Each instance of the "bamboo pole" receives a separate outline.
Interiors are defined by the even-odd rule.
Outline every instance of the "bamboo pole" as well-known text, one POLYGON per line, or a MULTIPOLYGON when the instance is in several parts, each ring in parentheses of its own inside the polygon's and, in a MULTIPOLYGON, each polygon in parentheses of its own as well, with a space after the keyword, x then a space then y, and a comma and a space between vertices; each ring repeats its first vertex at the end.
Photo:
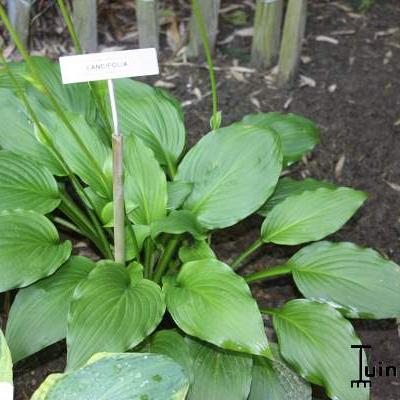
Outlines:
POLYGON ((252 64, 257 68, 267 68, 273 66, 278 60, 281 35, 281 29, 283 9, 283 0, 257 0, 257 4, 254 28, 254 35, 252 47, 252 64))
MULTIPOLYGON (((221 0, 198 0, 199 5, 204 21, 206 21, 209 46, 212 54, 215 52, 215 48, 218 31, 218 22, 221 0)), ((199 57, 201 58, 205 58, 205 52, 202 43, 198 26, 195 17, 192 12, 192 16, 190 26, 190 41, 188 47, 188 56, 195 58, 199 57)))
POLYGON ((122 136, 114 134, 112 138, 113 142, 113 192, 114 214, 114 243, 115 261, 118 263, 125 264, 125 218, 124 195, 124 181, 123 174, 124 176, 123 161, 123 140, 122 136))
POLYGON ((7 10, 10 21, 15 30, 24 46, 27 47, 28 43, 30 23, 30 13, 32 2, 31 0, 7 0, 7 10))
POLYGON ((139 37, 139 42, 140 48, 154 48, 159 49, 159 23, 158 0, 137 0, 136 5, 137 21, 138 25, 139 37))
POLYGON ((97 0, 73 0, 73 19, 74 23, 83 51, 89 53, 97 51, 98 41, 97 18, 97 0))
POLYGON ((114 227, 114 258, 117 263, 125 264, 125 214, 124 191, 124 173, 123 150, 123 138, 119 130, 118 114, 114 86, 112 80, 108 80, 108 87, 114 130, 112 138, 113 158, 113 205, 114 227))
POLYGON ((300 59, 302 43, 304 36, 306 24, 307 0, 289 0, 287 10, 284 27, 279 63, 278 86, 281 87, 291 85, 296 75, 300 59))

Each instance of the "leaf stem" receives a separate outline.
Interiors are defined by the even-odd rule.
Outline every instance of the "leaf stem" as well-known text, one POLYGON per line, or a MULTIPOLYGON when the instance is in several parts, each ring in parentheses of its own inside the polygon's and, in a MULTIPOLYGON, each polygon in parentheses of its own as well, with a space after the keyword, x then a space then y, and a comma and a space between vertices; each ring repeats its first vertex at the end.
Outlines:
POLYGON ((100 234, 99 230, 95 227, 92 226, 91 222, 88 218, 83 212, 75 203, 65 191, 60 193, 62 201, 59 207, 60 211, 61 211, 77 225, 81 232, 93 242, 105 258, 112 258, 112 253, 108 242, 104 234, 100 234))
POLYGON ((206 27, 204 20, 198 0, 192 0, 193 10, 196 22, 198 26, 200 37, 203 44, 207 62, 208 66, 210 79, 211 83, 212 95, 213 115, 211 121, 212 127, 211 125, 212 130, 219 129, 218 116, 218 100, 216 78, 215 71, 212 59, 206 27))
POLYGON ((259 238, 244 251, 236 258, 235 258, 231 264, 232 269, 236 270, 242 266, 242 262, 252 254, 264 244, 264 243, 261 238, 259 238))
POLYGON ((125 223, 128 227, 128 232, 131 236, 133 244, 134 249, 136 254, 136 259, 138 263, 141 263, 141 258, 139 246, 136 235, 135 233, 132 225, 128 218, 129 217, 125 217, 125 223))
POLYGON ((284 275, 290 274, 292 271, 290 267, 288 265, 284 264, 284 265, 279 266, 268 269, 255 273, 249 275, 245 277, 246 282, 252 282, 266 279, 274 277, 278 277, 284 275))
POLYGON ((75 225, 67 220, 64 219, 60 217, 54 217, 52 218, 53 222, 65 228, 82 236, 85 236, 85 234, 75 225))
POLYGON ((166 271, 171 260, 180 242, 181 236, 179 235, 174 237, 168 242, 168 243, 162 256, 159 262, 156 270, 154 274, 153 279, 156 283, 160 283, 162 277, 166 271))
POLYGON ((152 273, 153 253, 154 247, 153 242, 151 237, 147 237, 144 243, 144 277, 149 279, 152 273))
POLYGON ((260 311, 262 314, 271 315, 273 316, 274 315, 279 311, 278 309, 270 308, 260 308, 260 311))
POLYGON ((72 40, 75 48, 76 49, 78 53, 83 53, 82 47, 78 36, 73 23, 72 19, 68 10, 65 4, 64 0, 57 0, 57 2, 64 20, 66 24, 72 40))

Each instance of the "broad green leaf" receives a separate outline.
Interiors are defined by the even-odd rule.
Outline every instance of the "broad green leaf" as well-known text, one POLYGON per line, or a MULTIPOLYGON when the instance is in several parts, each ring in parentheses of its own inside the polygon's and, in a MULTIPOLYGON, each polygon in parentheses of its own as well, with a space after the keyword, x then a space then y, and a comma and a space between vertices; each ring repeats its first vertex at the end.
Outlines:
POLYGON ((1 329, 0 330, 0 389, 4 383, 12 384, 13 381, 12 362, 11 354, 5 338, 1 329))
MULTIPOLYGON (((23 77, 26 73, 26 67, 25 63, 21 62, 8 62, 7 66, 11 71, 15 80, 17 81, 17 87, 21 89, 25 89, 27 85, 26 79, 23 77)), ((16 90, 15 85, 13 81, 10 77, 5 66, 1 65, 0 68, 0 89, 6 88, 7 89, 16 90)))
POLYGON ((67 319, 69 306, 76 286, 86 278, 95 265, 90 259, 82 257, 71 257, 55 274, 19 291, 12 305, 7 326, 6 334, 13 357, 14 363, 33 354, 50 345, 65 338, 67 331, 67 319))
POLYGON ((182 234, 187 232, 197 239, 204 239, 206 235, 205 231, 199 223, 197 217, 191 212, 187 210, 177 210, 179 211, 174 211, 166 217, 158 220, 154 222, 151 226, 151 234, 154 239, 161 233, 182 234))
POLYGON ((284 160, 284 164, 288 165, 301 159, 306 153, 310 152, 319 141, 319 130, 313 122, 298 115, 292 114, 282 114, 277 112, 265 113, 267 114, 262 113, 246 116, 243 120, 244 123, 273 129, 279 136, 281 140, 284 160))
POLYGON ((252 297, 246 282, 241 277, 234 273, 230 267, 220 261, 212 259, 205 259, 184 264, 178 275, 173 278, 165 279, 163 290, 166 295, 167 308, 177 325, 186 333, 226 349, 260 355, 269 356, 269 348, 262 319, 255 301, 252 297))
POLYGON ((161 354, 169 357, 183 367, 189 380, 192 382, 193 368, 193 364, 188 345, 184 338, 184 336, 174 329, 162 330, 157 332, 151 336, 145 348, 145 351, 158 354, 161 354))
POLYGON ((153 282, 139 277, 134 269, 125 269, 119 264, 108 261, 100 262, 99 264, 79 286, 75 289, 69 312, 67 336, 68 355, 67 360, 69 369, 73 369, 81 366, 94 354, 101 351, 125 351, 137 345, 156 328, 162 318, 165 311, 164 298, 159 286, 153 282))
POLYGON ((288 198, 276 206, 267 216, 262 226, 261 235, 264 242, 287 245, 294 245, 319 240, 339 230, 354 214, 367 198, 366 193, 348 188, 341 187, 337 189, 329 189, 323 188, 313 191, 309 191, 288 198))
POLYGON ((188 343, 193 361, 193 372, 194 380, 191 385, 187 400, 219 400, 223 399, 236 400, 246 400, 250 390, 252 369, 252 360, 251 356, 241 353, 224 350, 206 343, 191 339, 185 338, 188 343))
MULTIPOLYGON (((104 170, 111 156, 111 149, 108 144, 103 141, 96 132, 96 128, 91 127, 82 115, 66 111, 65 113, 70 123, 79 136, 79 140, 74 136, 69 128, 58 117, 56 113, 39 108, 37 111, 41 118, 40 122, 52 139, 56 147, 68 164, 72 171, 76 174, 98 194, 106 198, 110 198, 112 191, 112 181, 104 170)), ((46 139, 40 136, 39 128, 36 128, 40 140, 46 145, 46 139)))
POLYGON ((170 97, 159 91, 143 83, 134 81, 129 79, 120 79, 115 82, 116 93, 120 117, 121 129, 125 137, 129 135, 134 135, 138 137, 153 151, 156 158, 161 165, 166 166, 169 173, 173 175, 176 168, 177 161, 184 148, 185 142, 185 130, 182 116, 175 103, 171 101, 170 97))
POLYGON ((70 256, 72 246, 69 241, 60 244, 59 234, 53 224, 46 218, 34 212, 17 210, 19 211, 13 211, 0 213, 0 274, 1 278, 0 283, 0 292, 27 286, 54 273, 70 256))
POLYGON ((274 356, 274 361, 261 357, 254 356, 253 361, 252 380, 250 394, 247 400, 311 400, 312 391, 310 385, 306 382, 287 366, 280 356, 277 346, 271 344, 272 353, 274 356))
POLYGON ((271 211, 273 207, 285 200, 286 198, 304 193, 306 191, 314 191, 321 188, 333 189, 337 188, 334 184, 324 181, 320 181, 310 178, 301 181, 297 181, 288 177, 286 177, 279 180, 274 193, 260 209, 257 213, 265 217, 271 211))
POLYGON ((22 157, 4 150, 0 151, 0 211, 17 209, 32 210, 42 214, 48 213, 55 209, 60 203, 60 198, 56 181, 49 171, 22 157))
POLYGON ((32 400, 75 400, 79 399, 86 400, 121 400, 125 399, 150 400, 185 400, 189 384, 182 367, 171 359, 162 355, 134 353, 106 353, 98 354, 83 367, 75 371, 60 375, 51 375, 33 395, 32 400))
POLYGON ((259 209, 273 191, 278 180, 281 169, 281 154, 279 141, 274 132, 270 130, 238 123, 231 126, 211 132, 201 139, 188 153, 181 162, 176 180, 186 182, 192 182, 194 186, 192 191, 184 203, 183 208, 190 210, 197 215, 200 223, 206 229, 224 228, 233 225, 259 209))
POLYGON ((187 243, 182 246, 179 250, 179 257, 183 264, 192 261, 202 260, 203 259, 216 258, 215 254, 211 248, 206 241, 202 240, 197 240, 193 243, 187 243))
POLYGON ((0 89, 0 145, 2 148, 13 152, 48 168, 53 174, 62 176, 66 174, 61 164, 45 145, 39 142, 35 134, 34 126, 27 114, 27 112, 20 102, 14 95, 12 91, 5 89, 0 89))
MULTIPOLYGON (((361 345, 360 341, 356 335, 352 326, 338 311, 326 304, 322 304, 306 300, 294 300, 289 302, 281 309, 274 313, 273 322, 278 338, 282 356, 303 378, 314 384, 324 386, 327 394, 330 398, 340 400, 369 400, 369 388, 352 388, 350 384, 351 380, 356 380, 359 376, 359 362, 358 350, 350 348, 354 345, 361 345)), ((364 354, 363 365, 367 365, 364 354)))
POLYGON ((103 208, 101 211, 100 218, 102 223, 104 227, 113 227, 114 225, 114 214, 113 216, 114 209, 113 202, 108 202, 103 208))
POLYGON ((148 225, 157 220, 162 218, 166 215, 167 199, 167 186, 166 177, 155 158, 151 150, 145 146, 141 140, 133 135, 129 135, 125 140, 125 200, 127 204, 135 204, 137 207, 127 215, 134 224, 148 225))
POLYGON ((193 188, 193 184, 185 182, 177 181, 167 182, 168 202, 167 206, 168 210, 175 210, 179 208, 190 194, 193 188))
MULTIPOLYGON (((61 78, 60 67, 58 63, 54 63, 50 59, 43 57, 31 57, 31 60, 35 65, 40 77, 44 82, 47 88, 56 99, 65 111, 69 111, 83 115, 89 121, 95 121, 97 112, 94 100, 87 83, 63 85, 61 78)), ((32 76, 28 67, 23 77, 27 80, 35 90, 31 91, 30 95, 35 97, 40 103, 42 107, 52 110, 54 109, 50 100, 47 95, 43 92, 42 87, 32 76)))
POLYGON ((359 247, 351 243, 342 243, 320 242, 305 247, 298 252, 285 264, 291 268, 296 285, 305 297, 320 302, 325 302, 339 309, 348 317, 357 318, 395 318, 400 317, 400 267, 395 263, 384 258, 374 250, 359 247))

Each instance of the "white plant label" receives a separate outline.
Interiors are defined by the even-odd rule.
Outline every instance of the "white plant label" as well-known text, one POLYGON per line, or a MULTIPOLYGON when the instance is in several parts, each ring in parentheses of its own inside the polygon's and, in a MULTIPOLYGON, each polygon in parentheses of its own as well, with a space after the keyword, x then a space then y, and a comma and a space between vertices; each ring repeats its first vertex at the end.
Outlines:
POLYGON ((12 384, 10 383, 4 382, 0 382, 0 399, 3 400, 13 400, 13 395, 14 389, 12 384))
POLYGON ((147 49, 141 49, 111 52, 97 53, 59 57, 62 79, 63 83, 66 84, 115 79, 131 77, 155 75, 159 74, 159 67, 156 49, 151 48, 147 49))

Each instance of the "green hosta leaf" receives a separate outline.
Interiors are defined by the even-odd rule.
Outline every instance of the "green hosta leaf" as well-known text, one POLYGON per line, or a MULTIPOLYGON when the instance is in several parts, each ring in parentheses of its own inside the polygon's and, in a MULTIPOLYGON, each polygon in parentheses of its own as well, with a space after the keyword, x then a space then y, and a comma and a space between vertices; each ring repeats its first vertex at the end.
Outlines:
POLYGON ((22 157, 4 150, 0 151, 0 211, 17 209, 30 210, 45 214, 55 209, 59 205, 60 200, 57 183, 53 176, 45 169, 36 165, 22 157))
POLYGON ((179 257, 183 264, 192 261, 202 260, 203 259, 216 258, 215 254, 211 248, 206 241, 202 240, 197 240, 191 244, 186 244, 182 246, 179 250, 179 257))
POLYGON ((166 216, 167 198, 167 185, 165 175, 155 158, 151 150, 145 146, 141 140, 132 135, 125 138, 125 199, 127 204, 134 204, 138 206, 127 215, 134 224, 149 225, 153 222, 166 216))
POLYGON ((0 89, 0 146, 4 149, 11 151, 28 159, 33 160, 37 163, 46 167, 55 175, 66 175, 64 169, 47 147, 38 141, 34 131, 34 125, 28 117, 25 109, 19 101, 10 90, 0 89))
POLYGON ((185 130, 182 115, 170 98, 158 90, 142 83, 127 79, 120 79, 115 82, 116 92, 120 118, 121 129, 125 136, 134 135, 138 137, 153 151, 156 158, 161 165, 166 166, 171 174, 175 170, 177 161, 185 145, 185 130))
POLYGON ((12 305, 7 326, 6 335, 12 352, 14 363, 39 351, 43 348, 59 341, 66 337, 67 329, 67 315, 73 292, 78 284, 86 278, 95 265, 91 260, 83 257, 71 257, 55 274, 19 291, 12 305))
MULTIPOLYGON (((1 329, 0 330, 0 389, 4 383, 12 384, 13 381, 12 362, 11 354, 5 338, 1 329)), ((6 387, 4 385, 4 390, 6 387)))
POLYGON ((305 297, 316 301, 325 302, 340 309, 346 316, 356 318, 393 318, 400 317, 400 267, 393 262, 385 259, 374 250, 362 248, 350 243, 341 243, 321 242, 310 245, 297 252, 287 263, 287 267, 291 267, 296 284, 305 297))
POLYGON ((311 386, 290 369, 281 358, 277 346, 271 345, 275 361, 260 357, 253 356, 253 365, 251 389, 248 400, 311 400, 312 391, 311 386))
POLYGON ((256 127, 251 127, 238 123, 229 127, 220 129, 212 132, 203 137, 189 152, 181 162, 176 180, 194 183, 193 190, 186 200, 183 207, 191 211, 198 216, 200 224, 207 229, 225 228, 232 225, 256 211, 265 201, 273 191, 281 171, 281 154, 279 141, 274 132, 270 130, 256 127))
POLYGON ((36 281, 52 274, 69 258, 71 251, 71 242, 66 242, 60 244, 57 230, 51 222, 46 218, 34 212, 28 211, 13 211, 0 213, 0 274, 1 278, 0 283, 0 293, 15 288, 27 286, 36 281))
POLYGON ((315 145, 319 143, 319 130, 313 122, 300 116, 293 114, 283 114, 277 112, 263 113, 246 116, 242 121, 247 124, 270 128, 277 132, 282 142, 282 150, 284 158, 284 163, 287 165, 299 160, 307 153, 311 151, 315 145))
POLYGON ((126 399, 149 400, 185 400, 189 384, 182 367, 167 357, 161 355, 134 353, 120 354, 106 353, 96 355, 88 364, 76 371, 60 375, 51 375, 34 394, 31 400, 75 400, 80 399, 89 400, 108 399, 119 400, 126 399))
POLYGON ((144 350, 153 353, 162 354, 169 357, 182 366, 185 370, 187 376, 190 377, 190 381, 192 381, 193 369, 193 363, 187 343, 182 335, 176 329, 166 330, 159 331, 152 335, 144 350))
POLYGON ((190 194, 193 188, 193 184, 185 182, 177 181, 169 182, 167 184, 168 197, 168 201, 167 208, 170 210, 175 210, 179 208, 190 194))
MULTIPOLYGON (((295 300, 289 302, 281 309, 274 314, 273 321, 278 337, 282 356, 304 378, 314 384, 324 386, 329 397, 333 399, 344 400, 369 400, 369 390, 365 388, 351 388, 350 381, 358 378, 359 371, 358 352, 350 347, 361 344, 355 333, 351 324, 337 311, 328 305, 312 302, 308 300, 295 300)), ((363 365, 366 365, 366 360, 364 355, 363 365)))
MULTIPOLYGON (((70 111, 84 115, 88 121, 95 121, 96 117, 96 107, 89 87, 87 83, 63 85, 61 78, 60 67, 58 63, 53 63, 50 59, 43 57, 31 57, 31 61, 34 63, 39 74, 48 89, 66 111, 70 111)), ((47 95, 41 92, 41 85, 33 78, 29 72, 28 67, 24 75, 25 79, 36 89, 33 93, 42 106, 53 111, 53 107, 47 95)))
POLYGON ((205 399, 210 400, 231 399, 246 400, 250 389, 252 361, 251 356, 241 353, 223 350, 219 348, 197 340, 184 336, 175 330, 168 330, 155 333, 144 350, 168 356, 185 368, 190 379, 191 387, 187 400, 196 400, 205 399))
POLYGON ((204 230, 199 223, 197 217, 189 211, 185 210, 177 210, 179 211, 174 211, 166 217, 162 219, 155 221, 151 226, 151 233, 153 238, 156 238, 160 233, 181 234, 188 232, 197 239, 202 239, 206 237, 205 231, 204 230))
POLYGON ((100 263, 76 289, 74 293, 69 313, 67 338, 68 356, 68 369, 75 368, 83 365, 94 353, 101 351, 125 351, 137 345, 157 327, 165 311, 164 299, 159 286, 153 282, 139 277, 134 269, 126 269, 119 265, 108 260, 100 263))
MULTIPOLYGON (((105 198, 110 198, 112 191, 112 182, 103 169, 107 164, 111 156, 111 148, 99 136, 96 132, 96 128, 91 127, 82 115, 65 111, 65 113, 70 123, 78 134, 80 139, 80 143, 75 137, 64 123, 58 117, 54 112, 49 111, 39 108, 37 111, 40 115, 42 124, 67 163, 73 172, 75 173, 97 193, 105 198)), ((40 137, 40 140, 46 143, 44 138, 40 137)))
POLYGON ((114 225, 114 220, 113 222, 114 217, 113 212, 114 211, 113 202, 108 202, 103 208, 101 211, 100 217, 104 227, 113 227, 114 225))
MULTIPOLYGON (((25 89, 27 85, 26 79, 23 77, 26 73, 26 67, 25 63, 21 62, 10 62, 6 64, 11 71, 14 77, 17 82, 18 88, 25 89)), ((13 90, 15 89, 15 85, 12 79, 11 79, 7 70, 2 64, 0 67, 0 89, 4 88, 13 90)))
POLYGON ((207 259, 186 263, 182 268, 176 278, 166 280, 163 290, 166 294, 166 299, 168 310, 179 327, 188 334, 214 344, 225 349, 269 356, 268 342, 264 330, 263 322, 256 303, 252 297, 249 289, 244 280, 233 272, 231 268, 218 260, 207 259))
POLYGON ((236 400, 245 400, 249 394, 251 382, 252 364, 252 358, 248 355, 230 351, 222 350, 206 343, 186 338, 188 343, 193 361, 193 370, 194 380, 189 391, 188 400, 219 400, 223 399, 236 400))
POLYGON ((288 245, 295 245, 307 242, 319 240, 341 228, 354 214, 367 198, 364 192, 342 187, 334 190, 322 188, 314 191, 308 191, 296 196, 289 197, 275 207, 267 216, 262 226, 262 230, 261 235, 264 242, 288 245))
POLYGON ((273 207, 285 200, 286 198, 301 194, 307 191, 314 191, 321 188, 334 189, 338 188, 333 184, 328 182, 315 180, 316 179, 308 178, 301 181, 297 181, 291 178, 286 177, 279 180, 274 193, 260 209, 258 212, 260 215, 265 216, 271 211, 273 207))

